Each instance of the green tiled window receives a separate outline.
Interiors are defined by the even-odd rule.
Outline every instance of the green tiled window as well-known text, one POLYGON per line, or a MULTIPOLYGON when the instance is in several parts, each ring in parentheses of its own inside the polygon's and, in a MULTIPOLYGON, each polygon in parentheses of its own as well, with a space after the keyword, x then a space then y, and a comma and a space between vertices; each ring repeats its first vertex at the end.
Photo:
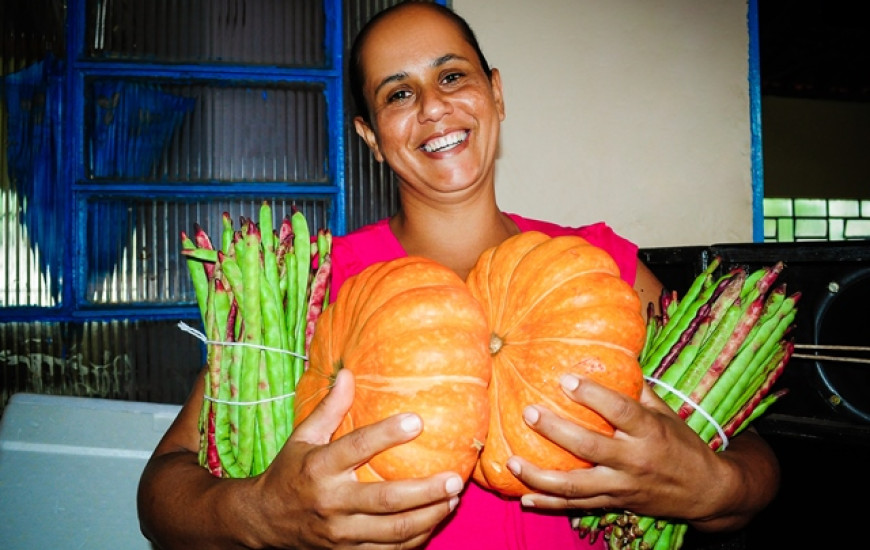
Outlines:
POLYGON ((765 198, 763 203, 764 217, 764 242, 833 241, 870 239, 870 201, 862 200, 804 198, 765 198))

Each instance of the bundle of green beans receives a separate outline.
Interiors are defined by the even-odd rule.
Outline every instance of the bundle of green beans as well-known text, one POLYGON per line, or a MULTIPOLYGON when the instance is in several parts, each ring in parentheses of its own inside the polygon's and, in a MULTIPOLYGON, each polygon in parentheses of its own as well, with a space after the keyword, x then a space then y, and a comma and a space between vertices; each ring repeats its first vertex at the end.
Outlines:
POLYGON ((328 302, 332 238, 328 229, 320 229, 313 240, 305 216, 298 209, 283 219, 279 228, 274 229, 271 208, 264 200, 259 212, 259 223, 242 216, 239 229, 235 229, 228 213, 223 213, 220 245, 217 249, 200 225, 196 224, 194 239, 181 232, 182 252, 186 257, 207 340, 207 368, 205 372, 205 394, 200 417, 200 463, 217 477, 249 477, 265 471, 292 431, 294 419, 295 387, 306 366, 305 356, 317 317, 328 302))
MULTIPOLYGON (((640 356, 642 370, 656 392, 714 450, 722 450, 727 439, 742 431, 788 391, 784 389, 771 391, 793 353, 794 343, 786 337, 792 327, 800 292, 787 296, 784 284, 773 286, 784 267, 782 262, 750 272, 739 267, 717 276, 721 258, 715 257, 704 271, 698 275, 681 300, 675 292, 663 293, 660 300, 661 314, 656 316, 650 303, 645 346, 640 356)), ((679 550, 689 527, 686 523, 634 514, 628 511, 595 514, 590 512, 572 520, 581 537, 594 541, 603 536, 610 549, 658 550, 679 550)))

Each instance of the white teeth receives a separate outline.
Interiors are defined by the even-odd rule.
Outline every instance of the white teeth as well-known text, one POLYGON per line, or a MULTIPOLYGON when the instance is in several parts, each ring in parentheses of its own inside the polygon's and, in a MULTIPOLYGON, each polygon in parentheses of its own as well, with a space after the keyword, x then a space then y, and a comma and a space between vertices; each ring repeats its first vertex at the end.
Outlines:
POLYGON ((446 136, 434 139, 422 146, 423 151, 431 153, 443 151, 451 148, 463 142, 467 137, 468 133, 464 131, 452 133, 446 136))

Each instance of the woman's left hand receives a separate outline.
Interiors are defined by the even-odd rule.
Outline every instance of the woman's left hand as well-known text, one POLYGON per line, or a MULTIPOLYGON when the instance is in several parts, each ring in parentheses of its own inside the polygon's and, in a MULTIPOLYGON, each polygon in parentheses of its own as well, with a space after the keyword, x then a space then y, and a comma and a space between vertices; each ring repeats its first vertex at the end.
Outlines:
POLYGON ((574 400, 594 410, 614 426, 615 431, 612 437, 591 431, 560 417, 541 405, 530 405, 524 412, 524 421, 541 434, 576 455, 594 464, 591 468, 568 471, 544 470, 517 455, 508 460, 508 466, 520 480, 537 492, 523 497, 523 505, 544 509, 562 509, 569 508, 630 510, 636 514, 685 519, 705 530, 739 527, 772 498, 778 484, 778 467, 774 454, 756 434, 745 432, 748 442, 730 446, 728 451, 715 452, 645 384, 641 397, 638 401, 602 386, 587 378, 567 374, 562 380, 563 390, 574 400), (746 487, 744 483, 767 478, 773 481, 761 482, 759 487, 746 487))

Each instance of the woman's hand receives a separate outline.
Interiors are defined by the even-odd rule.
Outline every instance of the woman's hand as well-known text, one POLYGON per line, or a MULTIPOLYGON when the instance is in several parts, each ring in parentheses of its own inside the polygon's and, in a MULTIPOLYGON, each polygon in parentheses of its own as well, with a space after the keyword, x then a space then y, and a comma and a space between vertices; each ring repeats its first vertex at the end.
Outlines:
POLYGON ((218 479, 198 464, 198 412, 202 402, 202 376, 172 427, 168 430, 145 469, 139 487, 139 512, 143 533, 160 548, 324 548, 390 549, 418 546, 427 540, 437 525, 456 507, 463 482, 458 474, 446 472, 422 479, 372 483, 358 483, 353 469, 378 453, 415 438, 423 429, 418 415, 410 414, 397 415, 355 431, 330 443, 331 437, 353 402, 354 383, 351 371, 342 370, 337 376, 333 389, 304 422, 300 424, 265 472, 257 477, 241 479, 218 479))
POLYGON ((639 402, 585 378, 567 374, 562 380, 563 390, 574 400, 596 411, 616 428, 613 437, 598 434, 557 416, 543 406, 533 405, 525 408, 524 419, 532 428, 574 454, 593 463, 594 467, 566 472, 542 469, 519 457, 512 457, 507 465, 521 480, 539 493, 523 496, 523 503, 528 506, 556 509, 570 508, 630 510, 638 514, 682 519, 702 530, 738 529, 772 499, 778 486, 778 464, 771 450, 755 433, 747 432, 731 441, 728 450, 716 454, 646 384, 639 402))
POLYGON ((273 463, 258 480, 259 491, 271 499, 265 504, 269 514, 268 528, 273 542, 286 542, 289 533, 296 546, 319 548, 388 548, 419 546, 426 540, 434 529, 456 506, 463 482, 459 475, 446 472, 426 479, 375 483, 359 483, 353 469, 382 451, 415 438, 423 431, 420 417, 411 413, 394 416, 379 423, 358 429, 332 443, 328 442, 349 408, 353 398, 353 377, 349 371, 341 370, 329 395, 294 432, 273 463))

